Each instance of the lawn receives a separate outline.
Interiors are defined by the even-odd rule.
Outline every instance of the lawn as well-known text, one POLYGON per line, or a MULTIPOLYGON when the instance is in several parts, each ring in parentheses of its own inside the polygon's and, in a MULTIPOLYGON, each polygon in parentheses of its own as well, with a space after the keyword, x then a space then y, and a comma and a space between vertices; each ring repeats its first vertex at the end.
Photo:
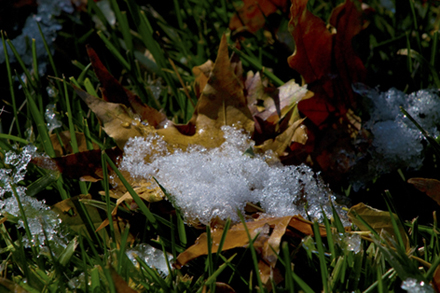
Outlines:
POLYGON ((286 1, 176 0, 147 4, 138 0, 62 1, 8 1, 0 12, 2 44, 0 48, 0 292, 405 292, 439 292, 440 249, 436 213, 440 199, 439 166, 440 89, 438 50, 440 7, 437 1, 338 1, 298 0, 286 1))

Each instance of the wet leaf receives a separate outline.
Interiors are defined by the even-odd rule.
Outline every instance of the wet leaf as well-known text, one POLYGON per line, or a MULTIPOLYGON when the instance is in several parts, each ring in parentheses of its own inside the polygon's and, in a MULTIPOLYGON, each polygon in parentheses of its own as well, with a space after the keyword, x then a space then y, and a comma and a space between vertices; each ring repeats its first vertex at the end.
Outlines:
POLYGON ((154 133, 162 136, 171 148, 178 148, 185 149, 189 145, 198 144, 209 148, 220 146, 224 140, 220 127, 224 125, 234 125, 252 133, 254 124, 252 116, 247 106, 242 84, 235 74, 229 59, 226 36, 223 36, 215 63, 207 83, 202 92, 193 115, 188 124, 193 126, 194 131, 185 131, 185 133, 179 132, 182 128, 169 123, 166 128, 158 129, 144 125, 135 120, 133 114, 125 105, 112 103, 97 98, 77 88, 76 91, 101 121, 107 134, 114 139, 117 145, 122 149, 129 138, 137 136, 146 136, 154 133), (188 132, 192 135, 187 135, 188 132))
POLYGON ((408 183, 412 184, 419 190, 425 193, 430 197, 433 199, 440 205, 440 181, 435 179, 421 178, 412 178, 408 180, 408 183))

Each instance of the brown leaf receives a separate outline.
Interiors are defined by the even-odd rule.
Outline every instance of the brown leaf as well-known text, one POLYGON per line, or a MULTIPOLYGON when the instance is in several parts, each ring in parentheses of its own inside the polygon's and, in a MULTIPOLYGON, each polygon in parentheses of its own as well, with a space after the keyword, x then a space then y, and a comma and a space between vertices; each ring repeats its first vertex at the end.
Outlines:
POLYGON ((194 87, 195 89, 196 96, 199 97, 206 85, 213 68, 214 64, 210 59, 203 64, 198 66, 193 67, 192 71, 195 77, 194 87))
MULTIPOLYGON (((101 150, 86 151, 61 157, 54 158, 40 157, 32 158, 31 162, 39 167, 60 172, 66 176, 79 179, 83 181, 88 181, 95 182, 101 180, 102 178, 101 150)), ((114 148, 112 149, 106 150, 107 155, 114 161, 116 161, 118 156, 122 155, 122 151, 118 148, 114 148)))
MULTIPOLYGON (((154 181, 149 181, 143 180, 140 182, 136 182, 136 184, 130 184, 139 197, 149 202, 157 202, 162 200, 166 197, 162 190, 154 181)), ((124 200, 130 205, 133 201, 133 199, 128 191, 121 197, 117 199, 116 205, 113 211, 112 210, 112 215, 116 215, 118 207, 124 200)))
POLYGON ((433 276, 432 281, 432 285, 436 293, 439 293, 440 291, 440 264, 436 269, 433 276))
POLYGON ((407 182, 414 185, 417 189, 425 193, 430 197, 433 199, 440 205, 440 181, 435 179, 421 178, 410 178, 407 182))
MULTIPOLYGON (((54 148, 56 157, 60 157, 64 155, 70 154, 74 153, 71 144, 71 138, 70 131, 66 130, 58 133, 58 135, 54 134, 50 135, 51 142, 54 148), (60 139, 59 141, 58 136, 60 139), (63 148, 65 151, 64 153, 63 148), (61 139, 61 144, 60 142, 61 139)), ((76 139, 78 146, 79 152, 88 151, 86 140, 84 133, 75 132, 76 139)), ((99 149, 99 147, 96 143, 92 142, 93 146, 93 149, 99 149)))
MULTIPOLYGON (((356 213, 367 223, 380 235, 383 231, 390 235, 397 241, 397 240, 391 220, 390 212, 376 209, 364 204, 365 203, 360 203, 352 207, 351 207, 348 213, 348 218, 349 216, 351 222, 355 224, 361 231, 371 231, 363 223, 356 218, 355 213, 356 213)), ((405 228, 401 224, 396 214, 393 215, 399 228, 399 232, 403 239, 405 247, 408 250, 410 246, 409 240, 405 228)))
MULTIPOLYGON (((225 283, 221 282, 216 282, 215 285, 215 292, 220 293, 235 293, 236 291, 229 285, 225 283)), ((204 286, 202 290, 202 293, 210 292, 206 286, 204 286)))
POLYGON ((120 149, 122 149, 129 138, 137 136, 142 136, 148 133, 147 127, 136 120, 125 105, 107 102, 91 95, 84 91, 74 86, 76 92, 79 96, 97 116, 103 125, 103 129, 109 136, 113 138, 120 149))
POLYGON ((111 277, 115 286, 116 292, 119 293, 134 293, 138 292, 130 287, 126 281, 119 275, 113 267, 110 267, 111 275, 111 277))
MULTIPOLYGON (((292 217, 290 216, 280 218, 258 219, 255 221, 245 223, 252 239, 259 233, 257 240, 255 241, 256 249, 260 251, 263 259, 273 266, 275 265, 277 258, 270 246, 278 253, 279 247, 279 243, 292 217), (274 229, 269 236, 270 228, 274 229)), ((249 243, 249 240, 242 222, 233 226, 228 230, 223 247, 223 250, 227 250, 239 247, 247 247, 249 243)), ((207 244, 207 236, 204 232, 196 241, 196 243, 178 256, 176 265, 180 267, 184 265, 189 261, 202 255, 206 255, 208 252, 206 242, 207 244)), ((218 248, 219 243, 223 233, 223 229, 218 229, 211 232, 212 246, 212 253, 216 253, 218 248)))
POLYGON ((144 104, 136 94, 126 89, 119 83, 117 79, 113 77, 102 63, 94 50, 89 46, 87 46, 87 52, 96 75, 102 84, 102 91, 104 99, 109 102, 122 104, 131 109, 136 114, 140 115, 141 120, 149 122, 147 123, 155 128, 161 128, 168 120, 164 114, 149 106, 144 104))
POLYGON ((286 150, 293 142, 297 142, 304 143, 307 139, 307 132, 305 128, 300 125, 306 119, 304 118, 299 120, 298 120, 282 133, 274 139, 270 139, 265 141, 262 145, 257 146, 254 148, 264 152, 270 149, 272 150, 280 157, 287 155, 286 150))
POLYGON ((148 127, 136 121, 125 105, 110 103, 92 96, 81 90, 76 88, 77 93, 88 105, 101 121, 107 134, 115 140, 121 150, 130 137, 145 136, 155 133, 163 137, 171 149, 176 148, 186 149, 188 145, 200 145, 210 148, 219 146, 224 142, 223 133, 220 128, 224 125, 236 126, 252 133, 254 124, 252 116, 247 106, 242 84, 236 76, 229 60, 227 38, 223 36, 212 72, 197 104, 193 115, 188 125, 194 125, 194 133, 190 131, 192 135, 186 135, 180 132, 181 128, 170 123, 167 128, 159 129, 148 127))

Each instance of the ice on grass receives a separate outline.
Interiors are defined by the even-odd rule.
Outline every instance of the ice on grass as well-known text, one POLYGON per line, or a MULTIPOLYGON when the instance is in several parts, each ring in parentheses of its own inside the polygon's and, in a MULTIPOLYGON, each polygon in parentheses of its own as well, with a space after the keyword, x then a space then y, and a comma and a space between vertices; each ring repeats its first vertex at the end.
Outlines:
POLYGON ((152 135, 144 138, 138 137, 130 139, 124 150, 125 154, 121 163, 121 169, 127 170, 135 178, 150 178, 154 176, 158 181, 172 196, 171 200, 182 212, 185 219, 198 220, 207 226, 212 218, 218 217, 222 219, 230 218, 235 222, 240 221, 237 210, 244 214, 244 208, 247 202, 259 203, 268 215, 280 217, 299 214, 307 218, 306 207, 311 218, 322 220, 322 209, 331 216, 330 200, 335 197, 317 175, 307 165, 293 166, 269 165, 265 160, 274 154, 268 153, 251 157, 243 153, 254 145, 246 134, 229 126, 222 126, 225 141, 219 148, 209 149, 199 146, 192 146, 186 151, 177 150, 172 153, 168 152, 166 144, 160 136, 152 135), (145 156, 150 158, 149 162, 144 161, 145 156))
POLYGON ((26 187, 18 184, 23 180, 26 173, 26 168, 32 157, 36 155, 36 147, 29 145, 25 147, 20 151, 11 150, 5 154, 4 163, 9 167, 0 169, 0 213, 7 216, 8 214, 18 218, 18 228, 25 228, 22 215, 16 198, 13 194, 16 193, 22 205, 32 237, 32 239, 28 239, 25 235, 22 242, 26 248, 38 243, 43 250, 47 241, 51 241, 57 245, 64 246, 66 245, 64 240, 58 236, 61 221, 53 211, 46 205, 44 201, 40 201, 32 197, 26 195, 26 187), (43 228, 47 234, 44 236, 43 228))
POLYGON ((422 281, 419 281, 413 278, 408 278, 402 282, 401 288, 405 290, 410 293, 434 293, 435 291, 430 285, 422 281))
MULTIPOLYGON (((155 248, 147 244, 140 244, 132 248, 127 250, 126 254, 131 261, 132 261, 135 266, 138 266, 138 262, 137 257, 143 261, 150 267, 156 268, 159 273, 163 276, 169 275, 169 272, 166 259, 163 251, 155 248)), ((173 256, 167 253, 168 262, 171 262, 173 256)))
POLYGON ((416 169, 421 167, 423 163, 423 158, 422 154, 424 137, 418 128, 399 110, 402 106, 432 137, 436 137, 440 134, 437 127, 440 123, 440 99, 436 90, 420 90, 408 95, 394 88, 392 88, 385 92, 380 92, 375 89, 368 88, 360 84, 356 84, 354 88, 357 92, 371 101, 370 114, 370 120, 365 122, 364 127, 372 132, 373 138, 372 144, 368 151, 371 157, 368 163, 367 171, 364 169, 364 178, 357 178, 360 182, 354 182, 354 188, 355 190, 362 185, 362 181, 367 181, 381 174, 387 173, 398 168, 412 168, 416 169))
POLYGON ((356 234, 344 233, 339 233, 333 237, 336 244, 337 244, 345 251, 351 251, 355 253, 359 253, 361 250, 361 239, 360 235, 356 234))
POLYGON ((62 123, 58 118, 55 111, 56 105, 54 104, 48 104, 46 107, 45 113, 44 117, 45 115, 46 124, 49 131, 50 132, 54 131, 53 130, 62 126, 62 123))

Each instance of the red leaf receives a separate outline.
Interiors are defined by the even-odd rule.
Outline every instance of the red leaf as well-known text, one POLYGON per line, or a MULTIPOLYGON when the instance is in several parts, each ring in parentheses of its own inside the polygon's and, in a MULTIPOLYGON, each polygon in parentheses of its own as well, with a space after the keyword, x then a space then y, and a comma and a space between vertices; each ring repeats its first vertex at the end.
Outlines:
POLYGON ((291 27, 296 46, 294 54, 288 58, 288 64, 302 75, 310 90, 315 92, 315 96, 309 100, 301 101, 298 106, 300 111, 310 119, 315 125, 320 126, 328 119, 331 113, 336 112, 335 116, 344 116, 348 109, 356 107, 355 95, 351 87, 354 82, 361 82, 365 80, 366 71, 361 60, 356 55, 351 45, 352 38, 362 30, 362 12, 358 10, 354 2, 348 0, 334 9, 330 18, 330 24, 335 28, 336 32, 331 32, 320 18, 314 15, 306 8, 308 0, 293 0, 291 8, 291 19, 289 23, 291 27))

